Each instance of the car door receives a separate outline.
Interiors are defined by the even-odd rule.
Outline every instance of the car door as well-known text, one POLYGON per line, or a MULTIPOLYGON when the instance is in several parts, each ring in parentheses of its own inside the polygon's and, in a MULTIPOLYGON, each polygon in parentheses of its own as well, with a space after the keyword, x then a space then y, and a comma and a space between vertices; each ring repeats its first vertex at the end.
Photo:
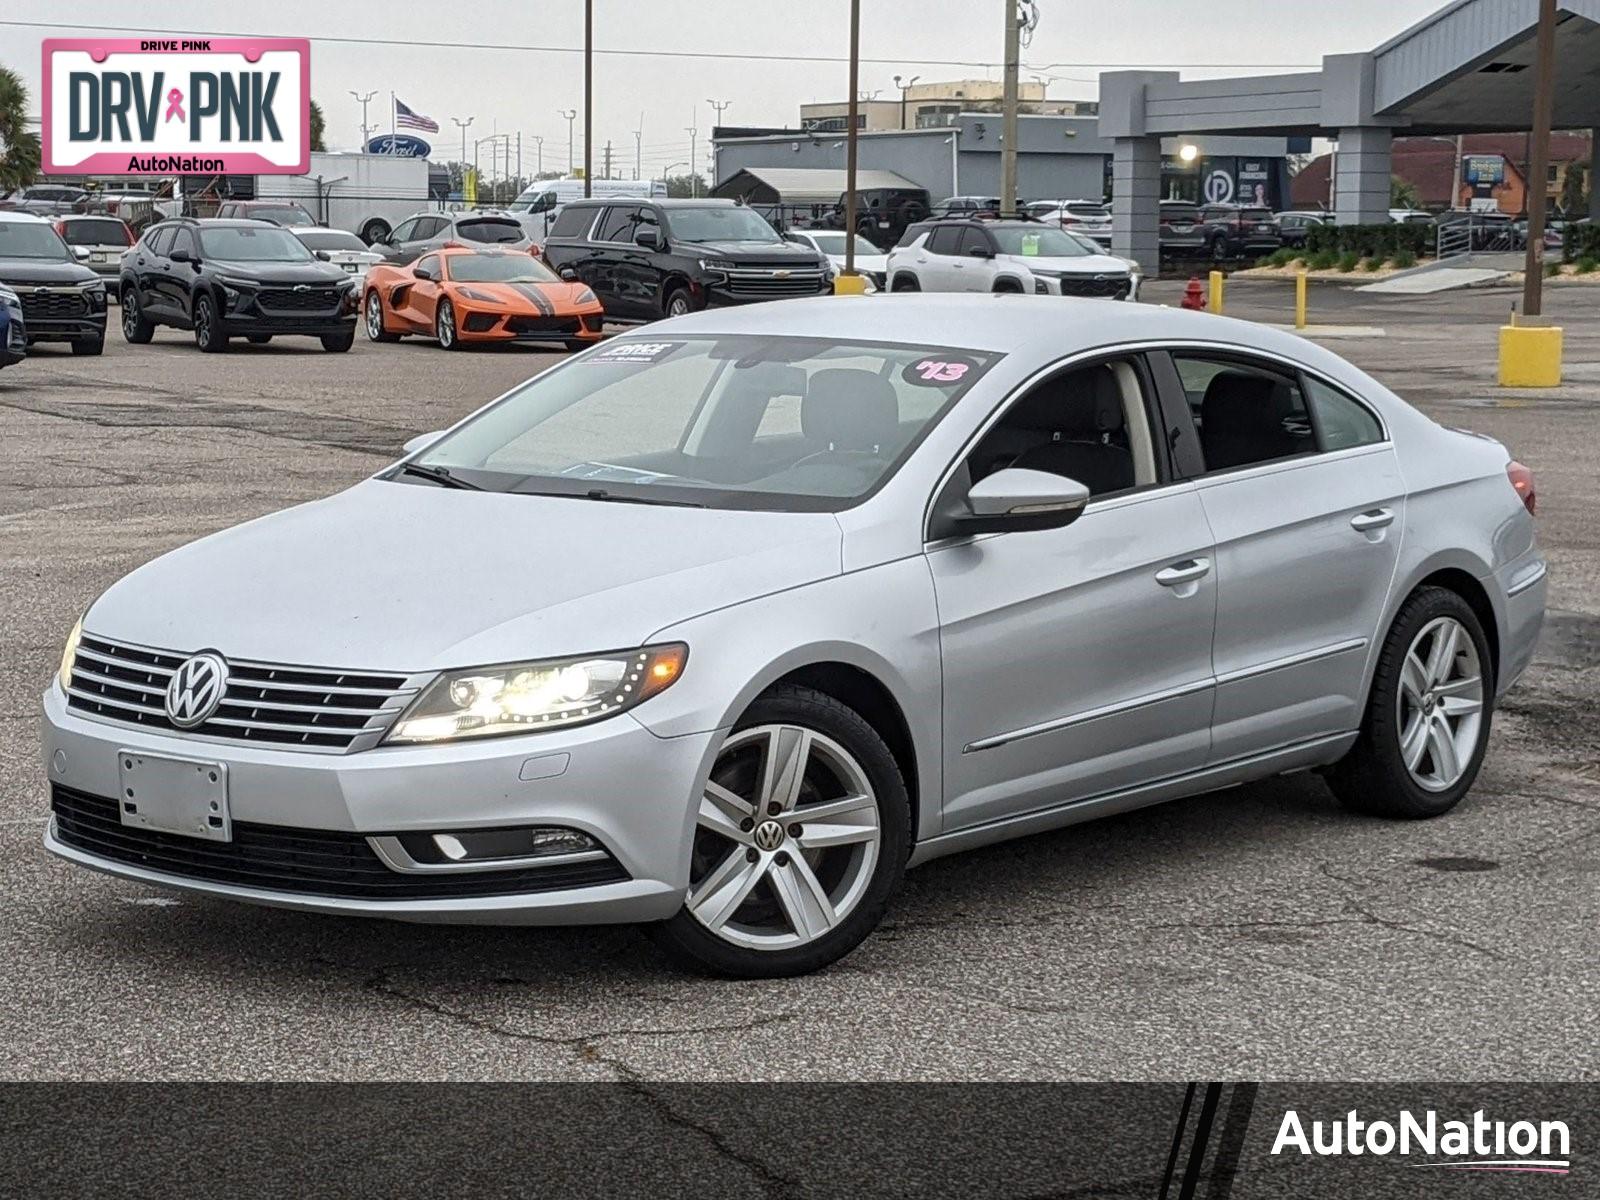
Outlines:
POLYGON ((168 226, 154 231, 144 252, 135 256, 135 272, 141 303, 148 314, 155 318, 168 319, 185 314, 179 314, 171 302, 171 292, 167 285, 171 279, 172 265, 167 256, 174 243, 178 227, 168 226))
POLYGON ((1242 351, 1172 348, 1169 385, 1182 386, 1182 403, 1171 407, 1188 415, 1196 428, 1205 471, 1194 480, 1216 542, 1215 565, 1219 598, 1214 654, 1218 686, 1212 736, 1212 760, 1222 762, 1358 728, 1365 699, 1361 687, 1395 575, 1404 523, 1405 490, 1394 452, 1377 414, 1343 389, 1286 362, 1242 351))
POLYGON ((163 257, 159 271, 153 278, 153 289, 157 292, 162 312, 188 320, 191 316, 191 298, 198 273, 196 268, 201 260, 199 244, 193 229, 187 226, 177 226, 163 257), (172 257, 180 251, 188 257, 180 261, 172 257))
POLYGON ((956 252, 960 241, 961 227, 953 224, 939 224, 934 226, 913 257, 920 287, 924 291, 952 291, 958 288, 960 277, 953 268, 956 252))
POLYGON ((625 311, 631 315, 654 317, 663 312, 665 273, 661 266, 665 251, 665 234, 656 209, 648 205, 640 205, 632 216, 625 232, 626 243, 618 248, 618 259, 614 286, 626 305, 625 311), (655 231, 658 249, 653 250, 637 243, 637 235, 644 231, 655 231))
POLYGON ((438 279, 443 268, 438 254, 426 254, 419 258, 413 268, 414 281, 405 288, 397 311, 408 326, 417 331, 432 334, 435 328, 434 321, 441 290, 438 279))
POLYGON ((989 232, 979 225, 963 226, 952 268, 957 278, 957 290, 972 292, 987 292, 991 290, 998 273, 996 254, 997 248, 989 232))
POLYGON ((636 296, 629 300, 621 272, 625 263, 635 222, 640 206, 636 204, 612 204, 604 209, 591 237, 591 245, 585 280, 600 299, 607 311, 620 315, 629 315, 638 301, 636 296))
POLYGON ((158 259, 157 248, 163 242, 170 242, 172 227, 156 226, 146 231, 125 260, 125 272, 123 284, 135 292, 138 304, 148 313, 151 308, 152 299, 150 289, 151 277, 158 259))
POLYGON ((1103 795, 1200 768, 1207 758, 1212 699, 1211 643, 1217 602, 1210 531, 1194 483, 1174 479, 1154 407, 1149 371, 1141 356, 1127 355, 1063 370, 1024 390, 976 440, 946 486, 960 489, 1006 465, 1053 471, 1086 483, 1093 498, 1081 516, 1066 528, 952 539, 927 546, 941 623, 946 831, 982 825, 1103 795))

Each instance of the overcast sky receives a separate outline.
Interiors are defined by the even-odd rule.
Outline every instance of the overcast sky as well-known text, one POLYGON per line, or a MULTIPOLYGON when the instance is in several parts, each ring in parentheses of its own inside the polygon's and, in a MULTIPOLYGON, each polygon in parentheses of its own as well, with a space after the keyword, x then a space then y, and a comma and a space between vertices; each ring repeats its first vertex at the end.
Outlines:
MULTIPOLYGON (((22 73, 37 112, 42 38, 99 32, 69 25, 30 29, 5 22, 74 22, 113 29, 113 36, 234 33, 312 38, 312 93, 326 113, 329 148, 355 148, 360 140, 361 108, 348 91, 376 91, 367 120, 379 131, 388 131, 388 92, 440 123, 434 158, 460 157, 460 134, 450 118, 474 118, 469 137, 522 132, 523 172, 532 174, 538 156, 533 138, 542 135, 545 170, 566 167, 568 126, 557 110, 577 108, 576 158, 582 162, 582 55, 527 48, 582 47, 584 5, 578 0, 471 0, 465 3, 407 3, 402 0, 282 0, 248 5, 182 0, 5 0, 0 6, 0 63, 22 73), (365 44, 359 39, 392 39, 417 45, 365 44), (478 43, 478 48, 439 47, 440 42, 478 43)), ((643 170, 651 175, 689 159, 689 125, 698 127, 698 158, 707 163, 706 135, 716 117, 707 100, 732 101, 723 118, 728 124, 795 125, 800 103, 846 98, 846 62, 802 61, 801 54, 841 59, 848 53, 848 0, 779 5, 762 0, 595 0, 595 47, 643 53, 596 56, 594 86, 596 165, 609 138, 619 173, 631 173, 641 113, 643 170), (674 57, 661 52, 774 56, 764 60, 674 57)), ((1052 97, 1093 98, 1097 68, 1144 63, 1201 77, 1317 66, 1322 54, 1370 49, 1443 5, 1441 0, 1038 0, 1041 22, 1024 56, 1024 76, 1047 75, 1052 97)), ((895 98, 894 74, 934 80, 1000 76, 1005 0, 864 0, 861 42, 861 90, 895 98)))

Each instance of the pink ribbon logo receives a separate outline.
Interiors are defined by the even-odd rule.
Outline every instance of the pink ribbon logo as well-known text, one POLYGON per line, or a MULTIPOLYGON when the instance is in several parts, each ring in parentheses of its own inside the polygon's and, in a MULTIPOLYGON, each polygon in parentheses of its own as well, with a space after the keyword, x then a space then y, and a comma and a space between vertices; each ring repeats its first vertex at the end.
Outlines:
POLYGON ((183 94, 180 89, 173 88, 168 95, 169 104, 163 121, 168 122, 175 117, 181 121, 187 120, 182 106, 183 94))

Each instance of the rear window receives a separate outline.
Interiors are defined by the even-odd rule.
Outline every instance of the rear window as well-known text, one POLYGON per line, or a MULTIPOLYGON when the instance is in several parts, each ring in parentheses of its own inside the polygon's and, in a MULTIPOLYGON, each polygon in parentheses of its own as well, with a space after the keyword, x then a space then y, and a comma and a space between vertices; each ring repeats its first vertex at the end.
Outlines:
POLYGON ((524 239, 523 229, 517 222, 506 219, 481 219, 459 222, 456 229, 460 237, 469 241, 493 244, 518 242, 524 239))
POLYGON ((1246 208, 1241 210, 1240 216, 1244 219, 1254 221, 1269 221, 1275 218, 1271 209, 1263 208, 1246 208))
POLYGON ((315 224, 309 213, 297 206, 263 206, 259 205, 243 209, 238 215, 254 219, 265 220, 284 226, 311 226, 315 224))
POLYGON ((63 223, 62 236, 69 245, 130 245, 126 228, 120 220, 104 219, 68 221, 63 223))
POLYGON ((1088 203, 1070 203, 1064 207, 1068 212, 1074 215, 1083 217, 1104 218, 1109 217, 1109 211, 1104 205, 1088 203))
POLYGON ((308 230, 296 234, 304 244, 313 251, 365 251, 369 248, 355 234, 340 230, 308 230))

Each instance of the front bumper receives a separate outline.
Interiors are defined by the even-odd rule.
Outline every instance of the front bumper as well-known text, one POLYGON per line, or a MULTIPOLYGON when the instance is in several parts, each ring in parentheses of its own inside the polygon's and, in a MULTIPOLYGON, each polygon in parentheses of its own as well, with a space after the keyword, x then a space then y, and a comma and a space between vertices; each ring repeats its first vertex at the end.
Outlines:
POLYGON ((574 341, 589 344, 601 340, 604 318, 603 310, 597 307, 589 311, 544 315, 522 313, 510 314, 498 309, 472 307, 461 305, 457 314, 458 335, 463 342, 561 342, 574 341))
MULTIPOLYGON (((443 923, 568 924, 650 921, 670 916, 680 907, 687 887, 695 802, 714 755, 715 733, 658 738, 627 714, 569 730, 432 747, 386 747, 348 754, 282 750, 222 743, 84 718, 52 684, 44 697, 43 757, 52 787, 94 798, 119 796, 119 751, 219 762, 227 767, 228 805, 233 823, 291 838, 300 830, 345 835, 344 841, 415 832, 439 832, 548 824, 582 831, 600 842, 621 869, 606 881, 507 894, 489 870, 454 876, 467 882, 447 897, 374 899, 332 893, 332 888, 273 879, 271 886, 201 877, 168 856, 93 851, 91 842, 66 836, 70 822, 52 819, 45 847, 69 861, 124 878, 252 903, 310 911, 443 923), (483 878, 485 894, 470 894, 474 877, 483 878)), ((203 856, 229 844, 193 839, 193 856, 203 856)))
POLYGON ((319 335, 340 334, 354 330, 359 304, 359 287, 344 288, 334 306, 295 312, 263 306, 258 290, 225 286, 221 289, 222 301, 221 323, 225 333, 231 336, 266 335, 319 335))
POLYGON ((106 317, 103 311, 70 317, 26 316, 26 339, 29 344, 45 341, 70 341, 104 339, 106 326, 106 317))

